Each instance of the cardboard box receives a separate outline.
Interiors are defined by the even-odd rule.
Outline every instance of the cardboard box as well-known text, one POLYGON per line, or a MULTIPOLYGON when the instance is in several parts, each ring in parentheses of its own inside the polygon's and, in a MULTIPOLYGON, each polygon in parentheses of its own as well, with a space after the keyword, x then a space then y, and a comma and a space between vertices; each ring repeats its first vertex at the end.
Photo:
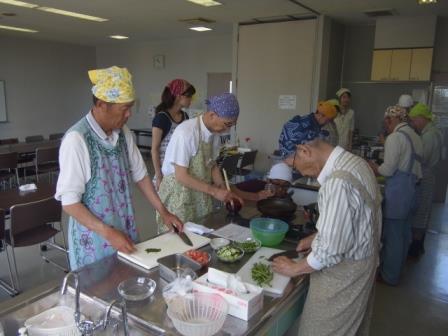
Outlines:
POLYGON ((208 273, 195 280, 193 283, 193 290, 198 292, 213 293, 219 294, 225 298, 229 305, 229 310, 228 314, 247 321, 263 307, 263 289, 248 283, 243 283, 246 291, 238 291, 227 287, 226 285, 228 277, 233 275, 209 267, 208 273), (211 278, 214 282, 209 281, 209 273, 211 278))

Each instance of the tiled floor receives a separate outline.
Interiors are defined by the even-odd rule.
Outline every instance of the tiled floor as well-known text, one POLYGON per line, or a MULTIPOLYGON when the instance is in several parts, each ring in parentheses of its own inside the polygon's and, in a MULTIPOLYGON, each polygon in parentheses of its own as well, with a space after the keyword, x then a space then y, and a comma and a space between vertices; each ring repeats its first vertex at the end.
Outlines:
MULTIPOLYGON (((428 234, 426 248, 426 252, 419 261, 408 261, 401 286, 395 287, 390 287, 378 284, 376 288, 376 298, 372 324, 371 335, 376 336, 400 335, 415 336, 419 335, 444 336, 448 335, 448 205, 436 205, 434 209, 432 228, 442 233, 434 233, 428 234)), ((50 279, 62 278, 64 273, 41 260, 38 253, 38 247, 17 249, 17 257, 23 290, 27 290, 50 279)), ((155 234, 156 229, 153 223, 154 211, 149 207, 139 191, 134 191, 134 199, 139 230, 142 239, 147 239, 155 234)), ((5 279, 7 272, 6 261, 4 253, 0 253, 0 277, 5 279)), ((0 289, 0 301, 8 300, 8 296, 0 289)), ((296 335, 296 330, 290 330, 287 335, 296 335)))

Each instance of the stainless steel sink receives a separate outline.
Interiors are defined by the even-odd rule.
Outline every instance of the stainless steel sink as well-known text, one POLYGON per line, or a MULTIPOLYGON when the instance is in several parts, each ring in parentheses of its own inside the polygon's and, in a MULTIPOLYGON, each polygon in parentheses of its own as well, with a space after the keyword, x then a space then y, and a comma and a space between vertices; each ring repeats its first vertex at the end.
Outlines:
MULTIPOLYGON (((59 285, 52 288, 28 299, 1 312, 0 321, 5 329, 5 335, 12 336, 16 335, 19 328, 24 326, 24 322, 29 318, 34 316, 46 310, 59 305, 65 305, 71 307, 75 307, 74 298, 75 292, 73 288, 69 287, 66 294, 61 297, 59 285)), ((81 293, 80 298, 80 307, 83 317, 92 321, 97 321, 103 318, 108 304, 98 299, 88 297, 81 293)), ((123 328, 120 311, 114 306, 111 312, 111 317, 118 322, 109 326, 103 331, 96 332, 95 335, 115 335, 119 336, 123 335, 123 328)), ((129 327, 129 334, 134 336, 147 335, 153 335, 155 334, 144 330, 133 321, 129 319, 128 323, 129 327)))

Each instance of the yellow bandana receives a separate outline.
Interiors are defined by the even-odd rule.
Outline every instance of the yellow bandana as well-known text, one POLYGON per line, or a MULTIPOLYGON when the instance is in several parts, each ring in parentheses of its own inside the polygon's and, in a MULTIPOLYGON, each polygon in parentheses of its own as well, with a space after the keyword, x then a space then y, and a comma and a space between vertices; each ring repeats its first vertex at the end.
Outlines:
POLYGON ((89 78, 94 85, 92 88, 93 95, 99 99, 111 103, 128 103, 135 100, 135 93, 132 81, 132 76, 126 68, 121 68, 115 66, 105 69, 92 70, 88 71, 89 78))

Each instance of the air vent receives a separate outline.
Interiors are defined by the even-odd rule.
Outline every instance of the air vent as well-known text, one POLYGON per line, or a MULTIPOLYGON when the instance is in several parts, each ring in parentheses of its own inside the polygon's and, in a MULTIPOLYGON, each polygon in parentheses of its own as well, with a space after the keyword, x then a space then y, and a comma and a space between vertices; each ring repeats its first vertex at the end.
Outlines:
POLYGON ((181 19, 178 21, 192 25, 201 25, 213 23, 216 21, 210 19, 199 17, 197 18, 181 19))
POLYGON ((371 18, 375 18, 389 16, 394 16, 398 14, 396 10, 392 9, 383 9, 379 10, 373 10, 365 11, 364 14, 369 17, 371 18))

